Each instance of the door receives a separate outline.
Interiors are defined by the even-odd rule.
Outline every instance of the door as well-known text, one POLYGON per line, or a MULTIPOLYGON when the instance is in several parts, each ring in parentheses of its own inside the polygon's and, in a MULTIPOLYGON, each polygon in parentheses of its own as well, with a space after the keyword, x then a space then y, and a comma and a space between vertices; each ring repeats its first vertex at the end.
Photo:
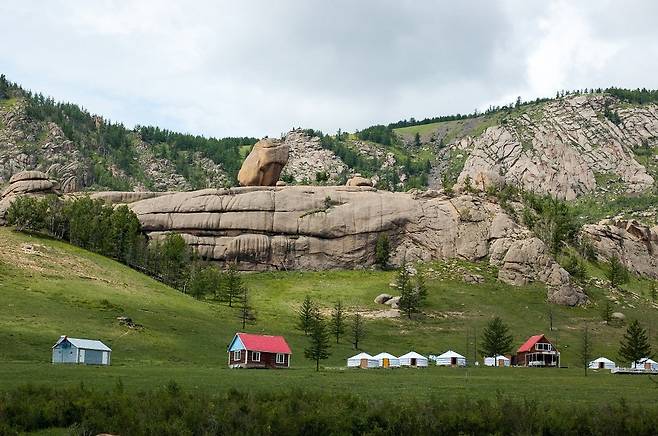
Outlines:
POLYGON ((362 359, 361 358, 360 364, 360 368, 368 368, 368 359, 364 359, 366 358, 362 359))
POLYGON ((505 361, 503 359, 499 359, 498 362, 498 366, 500 367, 504 367, 505 365, 505 361))
POLYGON ((415 358, 411 358, 410 361, 411 366, 417 366, 417 359, 415 358))
POLYGON ((382 364, 384 368, 389 368, 390 364, 389 359, 387 358, 383 358, 383 360, 382 364))
POLYGON ((651 370, 651 364, 649 362, 645 362, 644 367, 645 370, 651 370))
POLYGON ((452 366, 456 366, 457 364, 457 358, 455 357, 451 357, 451 364, 452 366))
POLYGON ((605 367, 605 366, 604 362, 599 362, 599 369, 604 369, 605 367))

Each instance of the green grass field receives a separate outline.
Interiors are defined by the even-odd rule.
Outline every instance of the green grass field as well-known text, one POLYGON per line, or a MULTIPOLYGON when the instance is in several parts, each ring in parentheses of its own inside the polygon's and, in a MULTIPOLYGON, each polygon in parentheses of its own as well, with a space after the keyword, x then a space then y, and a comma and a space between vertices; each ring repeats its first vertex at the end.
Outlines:
MULTIPOLYGON (((348 391, 366 395, 426 395, 440 391, 449 396, 482 396, 516 392, 529 396, 535 395, 537 385, 550 385, 551 395, 543 394, 541 400, 552 400, 553 394, 574 401, 601 401, 623 397, 639 401, 654 398, 657 392, 649 378, 593 373, 586 377, 576 361, 582 328, 588 324, 593 337, 595 357, 602 355, 618 360, 616 351, 624 329, 603 324, 600 314, 604 291, 594 288, 588 290, 593 303, 583 308, 570 308, 546 304, 543 286, 516 288, 495 281, 495 271, 486 265, 455 262, 429 264, 429 301, 421 320, 377 318, 385 307, 372 302, 377 294, 389 291, 395 273, 372 271, 288 272, 245 274, 258 319, 247 331, 285 335, 293 350, 292 369, 284 371, 230 370, 226 368, 226 346, 240 326, 236 309, 219 303, 198 301, 111 260, 55 240, 16 233, 0 227, 0 339, 5 346, 0 348, 0 391, 26 383, 69 384, 82 382, 86 385, 109 389, 120 380, 130 389, 144 390, 162 386, 172 379, 189 388, 216 391, 233 387, 250 390, 291 389, 319 389, 339 392, 348 391), (485 368, 408 370, 344 370, 345 359, 356 352, 345 341, 332 347, 332 355, 319 375, 314 372, 313 363, 302 357, 306 338, 294 329, 296 308, 307 293, 327 311, 336 299, 367 317, 368 334, 360 348, 373 354, 382 351, 400 354, 413 349, 422 354, 438 354, 450 348, 471 358, 474 352, 474 342, 467 343, 467 332, 473 337, 493 315, 500 315, 510 327, 518 346, 531 334, 545 333, 558 343, 566 369, 485 368), (113 348, 111 368, 50 365, 50 348, 61 333, 76 337, 101 339, 113 348), (460 270, 474 271, 485 277, 485 284, 467 285, 461 281, 460 270), (116 316, 128 316, 144 327, 134 331, 118 324, 116 316), (552 310, 554 331, 549 331, 548 312, 552 310)), ((648 329, 655 348, 658 323, 658 312, 644 296, 645 282, 633 281, 627 292, 616 296, 615 310, 623 311, 629 319, 639 318, 648 329)))

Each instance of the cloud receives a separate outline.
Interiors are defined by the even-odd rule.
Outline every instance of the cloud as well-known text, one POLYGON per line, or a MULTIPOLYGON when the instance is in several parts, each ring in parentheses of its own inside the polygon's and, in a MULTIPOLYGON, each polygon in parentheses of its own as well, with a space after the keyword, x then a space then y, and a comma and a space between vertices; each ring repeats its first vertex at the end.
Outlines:
POLYGON ((299 125, 333 132, 339 128, 350 130, 413 116, 417 118, 486 108, 491 103, 508 103, 521 94, 524 98, 552 95, 557 89, 617 85, 658 87, 655 75, 658 30, 651 24, 658 5, 629 1, 622 12, 633 16, 637 25, 619 17, 618 3, 528 2, 518 0, 465 2, 390 0, 315 2, 285 0, 240 2, 203 0, 187 2, 169 0, 95 1, 80 0, 63 2, 6 2, 0 6, 0 68, 10 79, 63 100, 78 102, 92 111, 129 124, 148 124, 213 136, 242 135, 277 135, 299 125))

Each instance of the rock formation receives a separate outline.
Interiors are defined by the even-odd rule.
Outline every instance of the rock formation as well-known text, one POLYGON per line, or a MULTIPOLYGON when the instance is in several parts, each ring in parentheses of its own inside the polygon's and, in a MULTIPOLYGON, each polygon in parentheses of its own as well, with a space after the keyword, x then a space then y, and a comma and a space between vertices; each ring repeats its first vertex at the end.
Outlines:
POLYGON ((549 286, 549 300, 561 304, 577 305, 587 301, 584 292, 570 282, 569 274, 552 260, 545 245, 527 230, 518 226, 496 204, 466 195, 450 199, 444 196, 378 191, 369 187, 337 187, 291 186, 287 187, 249 187, 226 189, 213 189, 163 195, 130 203, 129 207, 136 213, 149 237, 157 240, 170 232, 177 232, 206 259, 217 262, 237 261, 240 269, 247 270, 290 269, 318 270, 336 268, 362 268, 374 264, 376 240, 381 233, 387 234, 394 249, 391 260, 394 264, 403 260, 424 260, 458 258, 474 261, 487 259, 499 268, 499 279, 518 286, 536 280, 544 282, 549 286))
POLYGON ((372 180, 365 178, 358 173, 357 173, 347 181, 346 186, 360 187, 358 186, 372 187, 373 185, 372 180))
POLYGON ((17 197, 25 195, 34 196, 43 196, 51 194, 60 195, 59 186, 57 182, 50 179, 47 174, 37 171, 24 171, 16 174, 11 177, 9 181, 9 185, 4 189, 0 195, 0 226, 5 224, 6 213, 10 206, 17 197))
POLYGON ((344 162, 331 151, 321 146, 321 138, 317 136, 311 136, 304 131, 299 129, 291 130, 284 138, 283 141, 289 148, 289 159, 282 173, 282 177, 285 175, 287 180, 291 179, 298 183, 308 182, 312 183, 317 181, 317 175, 322 174, 326 175, 328 184, 337 184, 342 173, 350 170, 344 162))
POLYGON ((602 260, 606 261, 615 255, 631 271, 644 276, 658 279, 658 226, 649 227, 634 220, 603 220, 596 224, 582 226, 581 239, 585 242, 591 243, 602 260))
POLYGON ((651 187, 654 181, 644 166, 635 159, 632 149, 655 144, 658 133, 658 106, 652 104, 639 107, 619 108, 618 113, 621 121, 618 126, 603 115, 606 109, 619 102, 612 98, 600 95, 596 96, 581 96, 556 100, 528 109, 527 113, 508 119, 503 123, 489 128, 478 137, 466 137, 451 145, 452 149, 468 155, 457 184, 462 186, 468 177, 476 188, 484 189, 488 185, 503 182, 531 191, 554 195, 569 200, 597 189, 597 179, 618 179, 628 192, 641 192, 651 187))
POLYGON ((265 138, 256 143, 243 163, 238 175, 238 180, 241 186, 274 186, 278 180, 282 170, 288 161, 289 151, 288 145, 282 141, 265 138))

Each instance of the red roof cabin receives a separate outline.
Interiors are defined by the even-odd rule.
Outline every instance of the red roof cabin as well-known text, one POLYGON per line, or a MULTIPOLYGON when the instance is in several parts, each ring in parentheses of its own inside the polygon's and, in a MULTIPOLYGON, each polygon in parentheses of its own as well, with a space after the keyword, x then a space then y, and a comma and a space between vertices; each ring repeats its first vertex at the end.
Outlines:
POLYGON ((285 340, 282 336, 261 335, 242 333, 236 333, 228 348, 228 364, 230 368, 289 368, 292 351, 285 340))
POLYGON ((518 350, 513 364, 518 366, 539 367, 560 367, 560 354, 556 347, 542 334, 539 335, 531 336, 518 350))

